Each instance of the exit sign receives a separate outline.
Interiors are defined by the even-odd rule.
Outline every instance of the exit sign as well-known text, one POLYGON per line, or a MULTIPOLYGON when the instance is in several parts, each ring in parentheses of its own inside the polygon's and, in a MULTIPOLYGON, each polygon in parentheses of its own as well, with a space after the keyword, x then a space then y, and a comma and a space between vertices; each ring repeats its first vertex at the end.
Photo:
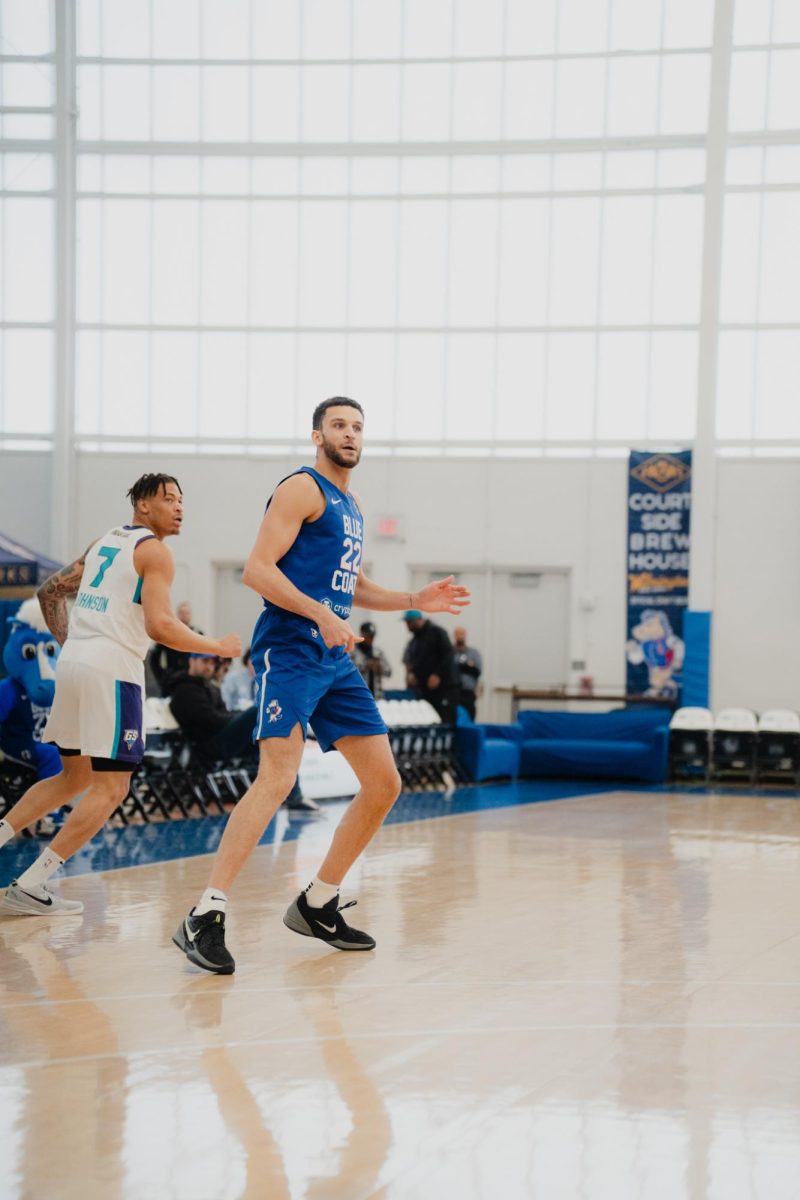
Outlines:
POLYGON ((398 540, 401 536, 402 530, 400 517, 391 515, 379 516, 377 523, 377 537, 383 539, 389 540, 393 539, 398 540))

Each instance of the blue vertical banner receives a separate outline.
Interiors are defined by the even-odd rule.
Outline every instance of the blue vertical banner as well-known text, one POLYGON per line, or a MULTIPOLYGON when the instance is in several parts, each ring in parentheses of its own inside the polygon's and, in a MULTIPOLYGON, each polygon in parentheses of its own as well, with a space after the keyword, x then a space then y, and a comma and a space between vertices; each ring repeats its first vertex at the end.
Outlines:
POLYGON ((658 697, 680 704, 685 653, 684 618, 688 604, 692 463, 691 450, 672 454, 632 451, 630 455, 628 498, 626 682, 626 694, 658 697))

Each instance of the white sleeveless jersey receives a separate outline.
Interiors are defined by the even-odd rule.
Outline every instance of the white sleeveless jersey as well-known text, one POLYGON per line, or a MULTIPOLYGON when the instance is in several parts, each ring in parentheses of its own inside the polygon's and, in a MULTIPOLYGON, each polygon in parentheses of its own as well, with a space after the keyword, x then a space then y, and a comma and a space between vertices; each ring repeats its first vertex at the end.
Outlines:
POLYGON ((113 528, 95 542, 88 552, 79 590, 69 618, 68 641, 77 650, 77 643, 99 638, 109 639, 143 662, 151 642, 146 632, 141 600, 142 578, 137 574, 134 563, 134 552, 138 544, 156 536, 146 527, 125 525, 113 528))

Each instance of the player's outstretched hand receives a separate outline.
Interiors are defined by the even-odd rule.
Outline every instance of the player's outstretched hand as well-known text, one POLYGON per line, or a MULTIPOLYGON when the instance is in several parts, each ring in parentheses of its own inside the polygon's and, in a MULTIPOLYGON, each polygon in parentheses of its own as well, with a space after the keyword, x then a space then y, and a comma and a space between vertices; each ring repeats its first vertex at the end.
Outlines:
POLYGON ((419 609, 424 612, 446 612, 456 615, 460 613, 462 609, 470 604, 471 593, 467 587, 453 584, 454 576, 452 575, 444 579, 432 582, 420 591, 417 598, 419 609))
POLYGON ((242 644, 239 635, 231 633, 219 640, 220 651, 219 652, 219 657, 232 659, 240 657, 242 652, 242 644))
POLYGON ((319 618, 318 626, 323 639, 327 647, 331 648, 338 645, 343 645, 348 653, 352 652, 356 643, 363 641, 363 637, 356 635, 348 623, 339 617, 329 609, 325 608, 323 615, 319 618))

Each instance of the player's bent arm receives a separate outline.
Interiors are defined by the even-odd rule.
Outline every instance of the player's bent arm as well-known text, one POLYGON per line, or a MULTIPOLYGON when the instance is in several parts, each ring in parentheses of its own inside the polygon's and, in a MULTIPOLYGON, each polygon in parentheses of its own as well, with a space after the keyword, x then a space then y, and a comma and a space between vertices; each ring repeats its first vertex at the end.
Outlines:
POLYGON ((239 639, 234 635, 218 640, 196 633, 176 617, 172 610, 171 587, 174 576, 174 562, 170 550, 157 539, 147 539, 136 547, 134 561, 137 572, 142 578, 141 600, 147 635, 155 641, 178 651, 212 654, 227 657, 237 657, 241 651, 239 639))
POLYGON ((354 595, 354 602, 357 606, 380 611, 388 611, 411 608, 426 612, 446 612, 457 615, 470 603, 470 592, 468 588, 455 583, 453 575, 430 583, 416 593, 390 591, 370 580, 360 571, 354 595))
POLYGON ((356 606, 375 611, 396 611, 419 608, 418 595, 414 593, 394 591, 385 588, 369 579, 360 571, 353 598, 353 602, 356 606))
POLYGON ((286 480, 278 487, 264 516, 252 551, 244 568, 242 579, 244 584, 275 605, 318 623, 326 611, 320 603, 299 590, 280 569, 277 565, 294 543, 304 522, 315 519, 324 509, 324 501, 316 484, 306 475, 295 475, 286 480))
POLYGON ((94 541, 87 549, 82 556, 49 577, 37 591, 37 597, 47 626, 62 646, 66 641, 68 629, 68 612, 66 602, 68 596, 76 595, 79 590, 87 555, 94 541))

